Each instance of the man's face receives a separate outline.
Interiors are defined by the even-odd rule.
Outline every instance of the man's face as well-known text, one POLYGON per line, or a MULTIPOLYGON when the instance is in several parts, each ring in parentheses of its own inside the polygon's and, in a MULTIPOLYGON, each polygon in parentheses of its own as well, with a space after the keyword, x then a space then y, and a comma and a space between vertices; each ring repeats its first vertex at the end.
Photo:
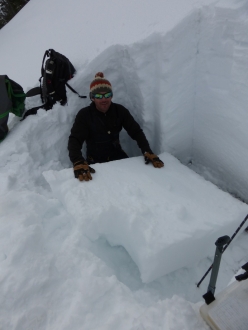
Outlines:
MULTIPOLYGON (((108 110, 111 104, 112 96, 107 98, 106 99, 103 95, 103 98, 101 99, 94 97, 96 98, 92 98, 92 100, 95 104, 98 111, 99 110, 101 112, 106 113, 108 110)), ((109 96, 106 94, 109 94, 106 90, 105 92, 101 92, 96 94, 96 97, 98 94, 109 96)))

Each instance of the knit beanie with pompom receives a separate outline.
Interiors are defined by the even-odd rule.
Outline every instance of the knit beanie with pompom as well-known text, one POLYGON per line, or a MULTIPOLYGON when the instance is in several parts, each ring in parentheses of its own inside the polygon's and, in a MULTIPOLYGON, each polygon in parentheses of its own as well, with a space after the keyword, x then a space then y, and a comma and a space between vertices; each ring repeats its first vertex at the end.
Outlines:
POLYGON ((112 92, 112 88, 111 84, 108 80, 104 78, 104 74, 102 72, 98 72, 97 74, 96 72, 95 79, 91 82, 90 87, 90 95, 95 94, 103 92, 112 92))

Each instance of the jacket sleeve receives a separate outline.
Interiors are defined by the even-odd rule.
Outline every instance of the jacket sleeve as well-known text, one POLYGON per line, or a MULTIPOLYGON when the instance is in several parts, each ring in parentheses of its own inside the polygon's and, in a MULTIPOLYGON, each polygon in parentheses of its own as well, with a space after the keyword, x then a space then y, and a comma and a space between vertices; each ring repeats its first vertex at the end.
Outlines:
POLYGON ((129 111, 125 107, 121 106, 121 110, 123 115, 123 127, 127 132, 132 139, 136 141, 143 154, 147 152, 153 153, 151 149, 148 141, 143 131, 140 126, 135 120, 129 111))
POLYGON ((85 113, 84 109, 81 109, 76 116, 74 123, 72 127, 68 142, 68 145, 69 157, 72 163, 75 163, 76 161, 85 160, 82 154, 82 148, 83 144, 87 137, 88 132, 88 128, 86 124, 87 121, 85 117, 85 113))

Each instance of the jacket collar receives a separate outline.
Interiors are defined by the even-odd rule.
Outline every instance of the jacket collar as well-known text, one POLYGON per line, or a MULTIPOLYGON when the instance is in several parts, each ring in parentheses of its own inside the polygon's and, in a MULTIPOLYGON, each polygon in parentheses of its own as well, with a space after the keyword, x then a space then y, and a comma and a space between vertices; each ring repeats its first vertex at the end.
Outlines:
POLYGON ((113 112, 114 106, 114 105, 112 101, 111 104, 107 112, 105 113, 102 112, 98 110, 97 109, 94 102, 92 101, 90 105, 90 107, 93 111, 95 113, 100 116, 103 116, 108 115, 113 112))

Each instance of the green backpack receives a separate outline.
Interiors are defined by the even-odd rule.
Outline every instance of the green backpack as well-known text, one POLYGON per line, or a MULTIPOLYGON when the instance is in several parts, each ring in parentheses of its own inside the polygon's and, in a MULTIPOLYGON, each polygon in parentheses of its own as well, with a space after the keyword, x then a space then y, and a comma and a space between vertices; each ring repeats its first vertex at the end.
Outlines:
POLYGON ((0 107, 0 142, 5 138, 8 132, 8 128, 7 124, 10 112, 14 114, 19 117, 22 117, 25 109, 25 100, 26 96, 24 92, 22 87, 13 80, 9 79, 7 75, 0 75, 0 101, 1 99, 0 107))

